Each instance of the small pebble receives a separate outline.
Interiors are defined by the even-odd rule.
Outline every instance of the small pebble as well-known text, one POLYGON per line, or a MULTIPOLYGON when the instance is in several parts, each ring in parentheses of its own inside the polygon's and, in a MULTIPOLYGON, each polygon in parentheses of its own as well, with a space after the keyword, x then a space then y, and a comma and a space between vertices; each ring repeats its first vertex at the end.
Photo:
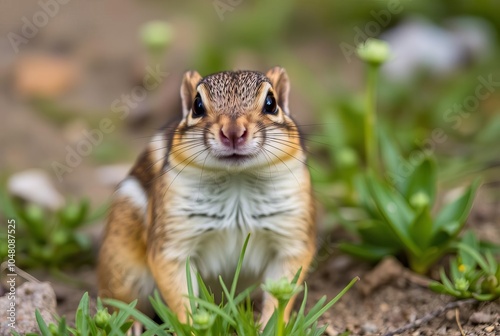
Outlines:
POLYGON ((62 207, 64 203, 64 198, 55 188, 52 183, 52 181, 48 174, 42 170, 38 169, 30 169, 15 174, 10 177, 8 181, 8 191, 13 195, 21 198, 29 202, 48 208, 52 210, 56 210, 62 207))
POLYGON ((484 324, 491 323, 495 320, 495 316, 490 314, 488 314, 481 312, 475 312, 470 316, 469 321, 473 324, 484 324))
POLYGON ((491 326, 485 327, 484 330, 489 333, 493 332, 495 328, 492 324, 491 326))
POLYGON ((381 312, 385 313, 389 311, 390 310, 390 306, 386 303, 381 303, 383 304, 380 304, 379 308, 381 312))
POLYGON ((437 330, 437 334, 440 335, 447 335, 447 330, 446 326, 444 326, 442 327, 437 330))
POLYGON ((452 320, 456 319, 455 318, 455 312, 454 310, 450 310, 446 312, 446 319, 451 321, 452 320))
POLYGON ((338 332, 330 325, 328 325, 325 331, 325 334, 329 336, 337 336, 338 334, 338 332))
MULTIPOLYGON (((26 282, 15 289, 16 296, 15 317, 13 321, 15 322, 16 332, 23 335, 27 333, 39 333, 39 328, 35 316, 35 311, 37 308, 47 324, 55 322, 54 315, 56 311, 56 297, 50 283, 42 283, 26 282)), ((9 324, 10 314, 8 310, 11 306, 12 301, 6 295, 0 298, 0 335, 11 335, 12 330, 9 324)))
POLYGON ((363 324, 362 327, 361 327, 364 333, 370 335, 376 332, 377 332, 378 328, 376 324, 369 322, 367 322, 363 324))

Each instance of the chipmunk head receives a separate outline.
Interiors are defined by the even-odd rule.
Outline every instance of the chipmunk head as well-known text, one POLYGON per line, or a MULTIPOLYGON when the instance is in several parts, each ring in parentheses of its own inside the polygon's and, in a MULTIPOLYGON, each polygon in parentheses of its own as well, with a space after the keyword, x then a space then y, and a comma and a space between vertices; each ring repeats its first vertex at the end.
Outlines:
POLYGON ((213 74, 202 78, 196 71, 187 72, 184 76, 181 88, 183 118, 179 125, 173 138, 170 158, 171 164, 188 165, 197 165, 206 169, 232 169, 241 170, 258 166, 276 165, 303 155, 297 127, 291 118, 288 106, 289 82, 286 72, 283 68, 274 67, 265 74, 252 71, 230 71, 213 74))

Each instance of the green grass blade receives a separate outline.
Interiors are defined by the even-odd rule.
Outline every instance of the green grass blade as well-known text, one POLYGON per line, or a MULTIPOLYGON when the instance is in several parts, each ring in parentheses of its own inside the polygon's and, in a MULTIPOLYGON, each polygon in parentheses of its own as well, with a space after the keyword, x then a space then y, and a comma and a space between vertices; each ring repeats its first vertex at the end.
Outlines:
MULTIPOLYGON (((191 274, 190 257, 188 256, 186 263, 186 277, 188 292, 188 296, 190 297, 194 297, 195 295, 193 287, 192 278, 191 274)), ((195 314, 197 310, 196 304, 191 300, 189 300, 192 314, 195 314)))
MULTIPOLYGON (((132 317, 139 322, 143 324, 146 328, 150 329, 157 328, 158 324, 152 320, 147 316, 135 308, 135 304, 127 304, 118 300, 112 299, 105 299, 104 302, 108 305, 118 308, 122 312, 127 314, 125 315, 132 317)), ((123 319, 117 319, 120 323, 124 323, 127 319, 127 318, 123 319)))
POLYGON ((491 269, 485 259, 481 256, 479 252, 473 249, 467 245, 462 243, 457 243, 458 248, 467 253, 474 259, 482 270, 490 274, 491 269))
POLYGON ((214 296, 210 291, 204 282, 201 276, 198 271, 198 273, 196 275, 198 283, 199 289, 200 295, 199 293, 200 298, 201 298, 209 302, 214 303, 214 296))
POLYGON ((360 281, 359 277, 356 277, 352 280, 351 280, 349 284, 338 294, 321 309, 312 316, 307 319, 305 323, 306 326, 312 325, 313 323, 339 300, 359 279, 360 281))
POLYGON ((204 308, 220 316, 225 319, 229 322, 231 326, 236 327, 236 323, 235 320, 222 309, 214 304, 205 301, 199 298, 195 297, 191 297, 190 299, 194 300, 199 306, 204 308))
POLYGON ((149 300, 152 305, 154 310, 161 320, 167 323, 170 323, 170 317, 168 313, 169 309, 163 302, 158 292, 158 291, 155 290, 154 295, 154 297, 150 297, 149 300))
POLYGON ((298 312, 297 311, 297 316, 295 322, 293 325, 291 332, 292 334, 297 331, 298 328, 299 330, 299 326, 303 325, 305 308, 307 300, 308 294, 308 289, 307 284, 304 283, 304 293, 302 302, 298 312))
MULTIPOLYGON (((231 312, 233 316, 237 317, 239 315, 237 307, 234 303, 233 298, 226 286, 221 276, 219 276, 219 281, 227 299, 227 309, 231 312)), ((242 326, 243 327, 241 323, 237 323, 235 326, 236 330, 237 330, 239 335, 243 335, 244 334, 244 330, 242 330, 242 326)))
POLYGON ((302 271, 302 267, 300 267, 296 273, 293 279, 292 278, 291 284, 296 285, 300 276, 300 275, 302 271))
POLYGON ((236 290, 238 281, 242 266, 244 258, 248 244, 250 238, 250 234, 248 234, 243 245, 243 247, 240 255, 239 258, 236 270, 234 276, 231 288, 231 297, 234 297, 236 290))
POLYGON ((40 313, 38 309, 36 309, 35 314, 36 320, 41 333, 42 333, 43 336, 51 336, 51 333, 46 323, 40 313))

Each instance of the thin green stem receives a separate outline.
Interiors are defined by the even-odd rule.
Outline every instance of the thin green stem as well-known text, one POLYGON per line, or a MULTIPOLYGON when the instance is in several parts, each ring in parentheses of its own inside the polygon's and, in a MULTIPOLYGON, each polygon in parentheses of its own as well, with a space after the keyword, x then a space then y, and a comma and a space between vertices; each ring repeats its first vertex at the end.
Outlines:
POLYGON ((378 140, 376 132, 376 103, 377 105, 376 96, 376 89, 378 70, 378 66, 369 64, 368 67, 368 73, 367 86, 366 99, 365 122, 364 129, 365 127, 365 152, 367 169, 370 169, 378 173, 377 165, 378 145, 378 140))
POLYGON ((284 320, 284 316, 286 304, 286 302, 282 302, 280 301, 278 305, 278 314, 277 318, 276 331, 275 335, 278 336, 283 336, 284 332, 284 324, 285 324, 284 320))

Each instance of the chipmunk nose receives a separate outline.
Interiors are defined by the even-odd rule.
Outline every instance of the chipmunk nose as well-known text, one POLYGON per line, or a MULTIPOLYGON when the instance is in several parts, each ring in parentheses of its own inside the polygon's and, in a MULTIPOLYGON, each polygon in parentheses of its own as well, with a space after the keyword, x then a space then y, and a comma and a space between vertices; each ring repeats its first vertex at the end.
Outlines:
POLYGON ((245 143, 247 136, 247 131, 245 127, 241 125, 224 125, 220 131, 220 137, 222 144, 228 147, 236 149, 237 148, 245 143))

